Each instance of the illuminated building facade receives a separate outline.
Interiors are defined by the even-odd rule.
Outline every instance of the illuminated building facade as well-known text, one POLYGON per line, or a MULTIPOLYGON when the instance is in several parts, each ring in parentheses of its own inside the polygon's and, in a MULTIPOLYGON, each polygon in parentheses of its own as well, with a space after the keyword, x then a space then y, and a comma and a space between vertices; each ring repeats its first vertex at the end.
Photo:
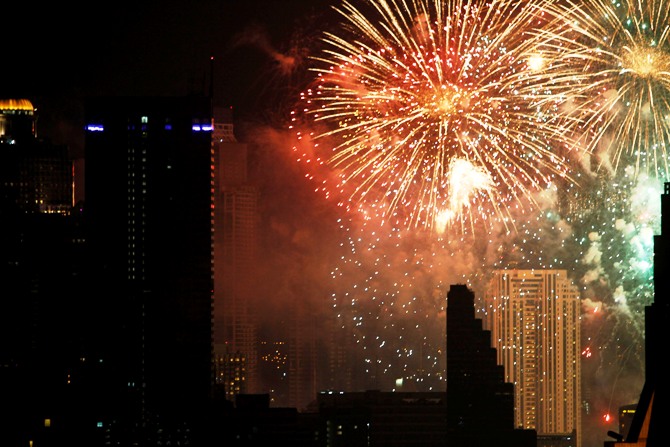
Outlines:
POLYGON ((86 208, 91 258, 89 303, 87 317, 92 322, 90 332, 92 347, 90 361, 101 368, 89 378, 90 384, 99 384, 89 408, 91 413, 100 412, 102 430, 109 430, 110 442, 122 445, 204 445, 204 412, 208 407, 214 380, 212 336, 213 250, 212 246, 213 202, 213 163, 211 101, 206 97, 111 97, 89 98, 85 104, 86 208))
POLYGON ((580 312, 580 301, 577 289, 568 278, 566 270, 499 270, 495 272, 483 301, 483 316, 484 326, 491 331, 492 346, 497 349, 498 362, 505 367, 505 381, 515 384, 515 426, 536 430, 538 434, 538 446, 542 445, 542 438, 556 440, 558 436, 565 441, 560 445, 580 445, 581 428, 580 312))
MULTIPOLYGON (((247 163, 248 149, 247 144, 238 142, 235 137, 230 109, 214 108, 214 121, 213 145, 216 155, 214 205, 214 344, 217 359, 245 359, 244 376, 233 380, 227 375, 217 374, 217 384, 225 386, 225 395, 232 401, 237 393, 260 393, 258 363, 258 319, 256 313, 257 294, 256 289, 259 216, 257 188, 249 184, 247 176, 247 163)), ((241 371, 234 364, 226 367, 226 371, 241 371)))
POLYGON ((2 163, 0 163, 0 196, 1 206, 7 211, 11 207, 22 213, 50 213, 69 214, 73 205, 73 163, 69 155, 67 146, 54 144, 50 140, 37 138, 35 122, 37 118, 32 103, 25 99, 0 99, 0 148, 2 152, 2 163))
POLYGON ((36 129, 35 122, 36 118, 34 106, 30 100, 26 99, 0 99, 0 138, 3 144, 14 144, 28 141, 36 137, 36 129))
POLYGON ((215 352, 215 362, 216 384, 223 390, 225 398, 231 402, 235 401, 237 395, 246 394, 246 383, 247 371, 246 373, 247 362, 245 356, 239 352, 234 353, 222 352, 224 353, 215 352))

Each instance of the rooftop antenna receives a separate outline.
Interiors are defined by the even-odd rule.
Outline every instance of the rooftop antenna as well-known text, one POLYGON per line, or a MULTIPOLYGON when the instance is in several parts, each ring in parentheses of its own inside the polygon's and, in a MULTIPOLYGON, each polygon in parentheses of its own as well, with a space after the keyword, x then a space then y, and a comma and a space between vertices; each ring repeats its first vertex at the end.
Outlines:
POLYGON ((214 81, 213 83, 214 75, 214 57, 210 55, 210 77, 209 94, 210 100, 213 100, 213 89, 214 81))

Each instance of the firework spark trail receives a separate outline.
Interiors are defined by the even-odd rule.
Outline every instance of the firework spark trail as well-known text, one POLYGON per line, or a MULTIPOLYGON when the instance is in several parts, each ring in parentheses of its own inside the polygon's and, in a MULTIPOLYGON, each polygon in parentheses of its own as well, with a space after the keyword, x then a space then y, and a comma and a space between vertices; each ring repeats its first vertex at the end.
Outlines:
MULTIPOLYGON (((650 72, 646 80, 653 95, 630 89, 641 85, 639 72, 626 72, 616 81, 616 34, 591 47, 599 34, 572 25, 595 15, 589 3, 570 14, 547 1, 522 23, 504 15, 515 8, 502 1, 474 12, 483 2, 427 0, 381 1, 369 4, 369 16, 346 1, 340 13, 346 18, 342 34, 326 34, 327 51, 317 59, 318 81, 302 95, 302 110, 292 116, 302 142, 295 149, 311 166, 307 175, 321 181, 319 190, 330 197, 341 197, 349 213, 342 220, 346 252, 331 274, 334 281, 332 303, 347 335, 355 338, 354 356, 368 367, 369 388, 393 389, 397 377, 441 388, 444 378, 444 297, 450 284, 464 283, 483 296, 491 269, 511 268, 565 268, 580 288, 583 301, 599 304, 599 315, 584 320, 583 332, 588 338, 583 365, 584 377, 613 404, 627 405, 643 372, 643 311, 653 298, 652 237, 660 227, 660 200, 668 122, 659 121, 668 95, 656 96, 666 86, 665 72, 650 72), (557 136, 570 137, 571 143, 594 154, 611 144, 600 170, 591 168, 589 155, 567 161, 549 149, 557 136), (461 231, 474 231, 483 221, 487 225, 476 239, 416 231, 461 225, 461 231), (557 181, 567 172, 581 184, 557 181), (540 17, 558 16, 557 21, 540 22, 540 17), (383 220, 391 224, 381 229, 376 225, 383 220), (502 17, 487 16, 494 8, 502 17), (654 135, 645 119, 654 121, 654 135), (653 101, 654 108, 645 106, 645 98, 653 101), (507 30, 518 32, 519 42, 507 30), (534 206, 525 208, 522 198, 534 206), (627 390, 615 390, 625 382, 627 390)), ((599 32, 616 32, 602 25, 599 32)))
POLYGON ((566 139, 592 156, 586 157, 582 172, 594 180, 582 181, 583 187, 569 199, 571 210, 563 213, 573 230, 573 238, 566 247, 574 256, 573 277, 581 284, 584 302, 598 302, 603 315, 598 318, 585 318, 582 326, 587 342, 587 352, 595 354, 583 363, 584 377, 595 377, 600 387, 612 396, 626 394, 630 389, 616 389, 625 369, 625 384, 640 383, 644 366, 644 307, 653 301, 653 237, 660 229, 660 199, 662 182, 668 180, 669 168, 667 148, 670 141, 670 35, 670 4, 665 0, 569 1, 547 2, 545 13, 548 22, 537 30, 535 48, 546 63, 533 72, 533 81, 519 90, 533 94, 527 97, 546 110, 557 110, 555 127, 564 128, 566 139))
POLYGON ((581 323, 584 354, 582 361, 582 379, 592 392, 592 407, 597 414, 635 402, 644 381, 644 308, 652 302, 654 296, 653 261, 653 235, 660 231, 660 198, 663 190, 661 179, 636 172, 634 164, 620 168, 617 174, 607 171, 585 173, 590 179, 582 181, 581 187, 566 193, 570 196, 560 209, 571 229, 571 237, 567 240, 564 258, 569 266, 573 280, 580 285, 583 310, 581 323))
POLYGON ((366 365, 367 387, 394 389, 396 380, 400 378, 412 383, 421 382, 424 389, 442 389, 444 385, 445 359, 444 355, 446 290, 450 284, 468 282, 479 269, 479 260, 471 242, 463 243, 432 239, 426 233, 409 231, 386 234, 376 231, 374 226, 360 225, 351 221, 342 221, 343 231, 347 234, 345 246, 347 251, 332 273, 335 287, 332 302, 340 317, 345 334, 355 343, 352 353, 358 353, 361 363, 366 365))
POLYGON ((473 240, 429 237, 421 232, 406 230, 385 235, 371 226, 351 221, 343 222, 348 252, 332 272, 334 281, 333 306, 341 316, 345 334, 353 334, 361 360, 380 369, 368 369, 367 373, 375 379, 368 385, 391 389, 395 379, 402 377, 407 381, 423 380, 425 386, 439 387, 444 369, 444 332, 445 292, 451 284, 464 283, 483 296, 491 270, 512 267, 518 268, 566 269, 575 283, 579 285, 583 302, 598 306, 599 311, 591 316, 585 307, 582 327, 586 342, 584 348, 594 355, 583 361, 584 379, 603 395, 612 396, 618 386, 628 385, 625 393, 618 396, 616 404, 627 404, 639 379, 643 377, 644 307, 653 300, 652 235, 659 231, 661 182, 657 179, 640 176, 634 179, 632 166, 623 178, 615 181, 605 174, 572 191, 567 209, 561 202, 563 192, 556 189, 540 192, 535 200, 543 207, 535 213, 514 215, 520 230, 510 235, 501 223, 485 237, 473 240))
POLYGON ((339 174, 333 185, 324 182, 322 188, 326 194, 342 193, 344 206, 372 215, 380 222, 390 222, 392 226, 443 231, 438 221, 472 233, 479 222, 490 228, 492 218, 514 227, 511 209, 519 207, 533 209, 533 193, 568 175, 569 163, 556 150, 560 145, 554 138, 561 133, 547 114, 538 113, 517 89, 530 81, 536 54, 528 43, 533 27, 539 24, 536 16, 540 3, 533 0, 522 2, 499 0, 371 0, 364 2, 365 10, 345 0, 338 12, 343 16, 340 34, 325 32, 323 39, 326 47, 320 56, 315 57, 317 81, 303 96, 304 110, 294 115, 296 126, 302 129, 301 119, 321 128, 310 135, 318 161, 339 174), (455 188, 464 178, 455 176, 457 172, 477 173, 478 183, 471 183, 467 190, 455 188), (454 169, 454 164, 469 165, 469 169, 454 169))
POLYGON ((567 136, 574 140, 574 144, 599 157, 598 166, 616 172, 630 165, 634 166, 636 175, 642 173, 669 179, 670 108, 670 2, 666 0, 626 0, 614 2, 609 0, 547 2, 546 11, 548 23, 537 31, 538 50, 548 62, 534 74, 536 84, 550 86, 538 103, 553 108, 558 104, 563 107, 559 127, 564 127, 567 136))

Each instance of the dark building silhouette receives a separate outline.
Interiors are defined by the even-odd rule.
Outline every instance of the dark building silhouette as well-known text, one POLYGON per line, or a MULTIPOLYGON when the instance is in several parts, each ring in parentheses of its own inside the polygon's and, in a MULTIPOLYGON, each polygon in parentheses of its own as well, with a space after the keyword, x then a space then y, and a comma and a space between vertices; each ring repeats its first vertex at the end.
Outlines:
POLYGON ((317 398, 318 409, 322 422, 323 437, 326 441, 325 445, 329 447, 375 447, 423 447, 452 445, 447 440, 446 409, 446 397, 444 392, 385 392, 372 390, 364 392, 338 393, 320 393, 317 398))
POLYGON ((295 414, 289 409, 269 409, 269 396, 239 396, 235 406, 225 409, 226 428, 222 430, 231 445, 267 445, 270 439, 281 440, 298 445, 332 447, 429 447, 433 446, 466 447, 512 446, 517 447, 537 447, 537 434, 535 430, 514 428, 514 384, 504 382, 504 370, 502 365, 498 365, 496 349, 491 347, 490 332, 482 329, 482 321, 475 318, 474 293, 464 285, 452 285, 447 299, 447 392, 385 392, 374 390, 359 392, 322 392, 317 395, 316 406, 295 414))
POLYGON ((670 325, 670 284, 668 280, 670 272, 670 183, 665 183, 664 192, 661 197, 661 234, 654 236, 654 302, 645 308, 645 381, 631 422, 625 437, 621 434, 609 433, 617 441, 605 441, 605 447, 612 447, 616 445, 658 447, 670 445, 670 435, 665 431, 664 426, 670 416, 668 393, 670 389, 670 382, 665 374, 668 348, 667 342, 670 325))
POLYGON ((13 227, 1 233, 5 244, 0 271, 12 306, 3 318, 2 385, 4 409, 13 414, 3 422, 0 445, 70 446, 133 445, 148 447, 163 445, 267 445, 274 442, 310 446, 488 446, 493 445, 536 446, 536 431, 514 428, 514 385, 504 382, 504 370, 491 346, 490 334, 475 317, 474 293, 462 285, 453 285, 448 294, 447 323, 447 392, 406 392, 320 393, 315 407, 301 413, 293 408, 269 408, 269 394, 256 397, 237 395, 234 407, 214 390, 212 332, 214 195, 216 151, 212 143, 212 109, 209 97, 103 97, 86 100, 86 204, 64 213, 48 211, 59 208, 31 207, 28 201, 4 200, 0 212, 13 227))
POLYGON ((7 446, 36 444, 49 440, 48 436, 64 431, 80 410, 72 405, 70 377, 80 364, 81 341, 85 336, 82 330, 79 308, 83 307, 80 280, 83 264, 81 260, 85 251, 81 207, 73 204, 73 166, 67 146, 53 144, 49 139, 37 138, 36 127, 37 117, 32 102, 26 99, 0 99, 0 247, 0 276, 2 309, 0 313, 0 406, 3 416, 0 420, 0 445, 7 446))
POLYGON ((619 407, 618 418, 619 436, 620 434, 624 440, 628 436, 628 432, 634 417, 637 404, 630 404, 619 407))
POLYGON ((447 297, 447 438, 450 446, 463 446, 474 447, 496 445, 535 446, 537 442, 537 435, 535 430, 514 429, 514 384, 504 382, 504 366, 497 364, 497 351, 491 346, 490 331, 482 329, 482 320, 475 318, 474 293, 464 285, 452 285, 447 297))
POLYGON ((205 97, 108 97, 88 99, 85 105, 86 209, 91 258, 89 300, 86 317, 89 322, 90 359, 97 366, 86 378, 95 397, 88 404, 108 442, 126 445, 205 445, 204 413, 210 402, 213 379, 212 350, 212 264, 213 178, 212 123, 210 99, 205 97))
POLYGON ((238 395, 239 401, 225 412, 226 427, 223 431, 229 442, 238 445, 265 445, 275 434, 277 438, 303 445, 330 447, 429 447, 433 446, 466 447, 512 446, 517 447, 537 447, 537 434, 535 430, 514 428, 514 384, 504 382, 504 367, 497 364, 497 350, 491 347, 490 332, 482 329, 482 321, 475 318, 474 293, 463 285, 452 285, 447 298, 447 392, 385 392, 377 390, 358 392, 322 392, 317 395, 316 406, 294 415, 289 409, 269 409, 269 397, 238 395), (287 436, 286 427, 292 427, 293 435, 287 436))
POLYGON ((258 447, 273 445, 288 445, 296 447, 318 447, 325 446, 324 433, 320 415, 314 412, 304 413, 292 407, 270 407, 270 394, 256 394, 252 395, 236 394, 234 404, 228 406, 219 413, 216 435, 211 445, 258 447))

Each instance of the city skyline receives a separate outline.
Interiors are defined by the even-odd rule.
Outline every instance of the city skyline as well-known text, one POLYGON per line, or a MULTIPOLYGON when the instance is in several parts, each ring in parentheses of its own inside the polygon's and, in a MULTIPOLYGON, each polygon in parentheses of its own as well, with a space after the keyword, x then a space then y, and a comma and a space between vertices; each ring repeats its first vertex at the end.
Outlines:
MULTIPOLYGON (((176 32, 167 41, 176 50, 146 55, 159 38, 141 43, 138 22, 127 36, 121 26, 102 28, 109 32, 103 45, 116 50, 99 56, 91 67, 73 74, 70 68, 55 76, 46 87, 38 79, 46 66, 40 65, 13 97, 35 97, 39 115, 38 131, 79 151, 83 134, 77 100, 85 92, 101 86, 109 92, 179 94, 196 90, 207 92, 211 73, 215 73, 214 96, 221 106, 232 105, 239 140, 254 148, 250 155, 250 175, 261 194, 262 241, 264 249, 262 296, 271 297, 264 323, 267 333, 286 321, 283 311, 303 299, 319 310, 324 302, 352 322, 348 329, 365 350, 356 351, 356 358, 375 367, 365 371, 365 386, 392 388, 400 370, 422 371, 425 376, 406 374, 417 382, 440 384, 443 378, 433 376, 444 369, 440 357, 441 324, 444 308, 440 298, 450 283, 468 283, 481 295, 489 269, 513 265, 567 269, 573 280, 581 286, 585 321, 584 374, 594 382, 593 421, 600 421, 605 412, 616 413, 617 404, 633 403, 642 384, 642 309, 651 299, 649 283, 650 236, 659 232, 660 180, 647 177, 635 178, 625 169, 615 177, 597 175, 575 163, 581 185, 542 193, 538 199, 547 204, 539 214, 520 215, 518 233, 510 235, 499 229, 472 243, 430 240, 419 234, 403 233, 402 238, 378 234, 361 224, 358 216, 344 213, 335 201, 324 200, 313 192, 318 186, 289 154, 292 138, 285 128, 285 114, 296 98, 306 67, 293 65, 316 41, 323 23, 306 20, 304 14, 326 17, 326 3, 289 2, 294 9, 283 10, 274 2, 266 2, 265 18, 246 28, 244 19, 235 20, 231 11, 209 3, 213 18, 227 16, 220 28, 208 21, 219 34, 209 42, 202 34, 180 47, 176 32), (81 83, 96 68, 110 69, 114 65, 126 69, 104 76, 97 74, 81 83), (279 25, 269 23, 272 12, 280 16, 288 30, 280 39, 279 25), (422 361, 407 346, 421 346, 422 361), (183 46, 189 46, 194 53, 185 58, 183 46), (49 117, 49 107, 56 112, 59 118, 49 117), (306 36, 299 45, 291 38, 306 36), (63 92, 55 79, 64 80, 63 92), (250 73, 241 66, 252 65, 250 73), (218 51, 204 51, 220 45, 218 51), (130 88, 127 81, 139 81, 130 88), (268 107, 255 108, 265 101, 268 107)), ((168 29, 180 10, 172 4, 154 16, 152 32, 168 29)), ((66 30, 70 51, 75 52, 72 28, 66 30)), ((110 15, 130 19, 129 11, 110 15)), ((92 38, 85 48, 94 50, 96 40, 92 38)))

